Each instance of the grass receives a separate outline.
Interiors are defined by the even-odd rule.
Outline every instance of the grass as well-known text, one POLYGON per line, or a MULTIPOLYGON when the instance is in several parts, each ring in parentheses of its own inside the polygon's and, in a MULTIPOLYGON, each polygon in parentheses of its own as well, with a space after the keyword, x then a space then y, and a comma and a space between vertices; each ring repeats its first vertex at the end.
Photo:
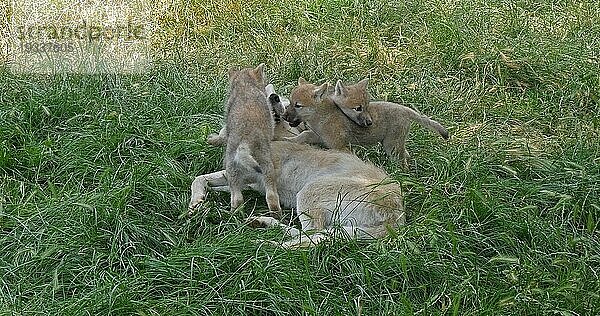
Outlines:
MULTIPOLYGON (((0 314, 139 314, 143 315, 270 314, 349 315, 402 314, 436 315, 525 314, 594 315, 600 313, 600 184, 600 118, 598 102, 600 82, 600 9, 595 1, 320 1, 184 1, 164 2, 152 44, 156 51, 155 68, 142 75, 15 75, 5 67, 0 70, 0 314), (411 172, 404 172, 378 148, 357 150, 359 155, 385 168, 404 187, 408 222, 396 235, 373 243, 335 241, 307 251, 287 251, 252 242, 257 239, 282 239, 278 230, 256 231, 242 225, 247 214, 228 213, 228 195, 212 194, 203 210, 191 218, 183 217, 189 197, 189 186, 194 176, 221 169, 222 150, 206 145, 205 136, 219 129, 227 89, 226 72, 229 67, 266 63, 271 83, 287 94, 300 76, 315 82, 369 78, 372 97, 409 104, 448 126, 452 137, 447 143, 419 127, 413 128, 407 148, 413 157, 411 172)), ((262 198, 249 199, 261 209, 262 198)))

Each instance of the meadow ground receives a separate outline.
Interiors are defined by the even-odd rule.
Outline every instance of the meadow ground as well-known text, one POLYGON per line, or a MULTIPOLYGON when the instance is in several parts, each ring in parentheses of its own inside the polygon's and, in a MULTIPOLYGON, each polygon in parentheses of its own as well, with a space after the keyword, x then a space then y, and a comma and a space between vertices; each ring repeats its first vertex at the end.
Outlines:
MULTIPOLYGON (((217 315, 257 314, 274 315, 427 315, 534 314, 595 315, 600 313, 600 111, 600 6, 597 1, 394 1, 243 1, 179 1, 165 2, 152 42, 156 52, 155 67, 142 75, 18 75, 0 67, 0 315, 66 314, 217 315), (280 230, 254 230, 242 225, 247 214, 229 212, 227 194, 211 194, 204 208, 189 219, 185 215, 192 177, 221 169, 222 149, 209 147, 204 138, 220 128, 227 87, 226 72, 230 66, 253 66, 265 61, 269 79, 281 92, 288 93, 300 75, 314 82, 357 81, 368 76, 372 98, 404 103, 435 118, 451 130, 448 142, 414 125, 407 147, 413 158, 409 173, 387 159, 381 148, 358 149, 358 154, 387 170, 404 188, 408 222, 391 237, 371 243, 333 241, 310 250, 288 251, 253 242, 257 239, 281 240, 280 230)), ((246 211, 265 209, 263 199, 252 196, 246 211)))

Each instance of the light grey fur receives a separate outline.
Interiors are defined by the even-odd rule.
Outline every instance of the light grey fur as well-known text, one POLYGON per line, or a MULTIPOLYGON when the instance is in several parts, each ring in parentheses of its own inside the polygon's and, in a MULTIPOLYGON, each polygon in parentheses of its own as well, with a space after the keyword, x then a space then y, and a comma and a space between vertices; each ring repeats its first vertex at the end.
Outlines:
POLYGON ((235 209, 242 205, 244 200, 242 192, 247 174, 260 174, 258 178, 265 188, 266 194, 266 200, 270 211, 278 216, 282 215, 279 200, 279 196, 276 189, 276 176, 271 158, 270 143, 273 137, 273 119, 271 115, 271 111, 264 92, 264 63, 254 69, 248 68, 237 71, 232 69, 229 73, 230 83, 230 94, 228 99, 226 111, 227 117, 226 128, 224 132, 226 141, 225 160, 225 167, 228 176, 227 180, 231 191, 231 208, 235 209))
MULTIPOLYGON (((405 217, 400 186, 391 180, 384 171, 369 163, 365 163, 352 154, 331 150, 323 150, 306 145, 282 141, 276 141, 271 143, 273 161, 277 175, 277 189, 283 207, 296 209, 302 226, 302 231, 285 225, 270 217, 255 217, 248 219, 251 223, 266 226, 282 226, 292 239, 282 244, 286 249, 313 245, 323 240, 331 233, 335 232, 336 225, 341 226, 342 232, 352 238, 375 238, 385 236, 390 230, 405 223, 405 217), (317 232, 310 236, 303 233, 309 231, 317 232)), ((190 210, 196 209, 204 200, 208 190, 226 190, 224 178, 229 175, 225 170, 196 177, 191 186, 190 210)), ((265 193, 265 187, 253 174, 245 174, 246 188, 265 193)))
MULTIPOLYGON (((286 108, 289 104, 289 100, 283 97, 281 97, 276 93, 273 85, 270 84, 265 87, 265 92, 268 99, 274 120, 273 140, 283 140, 287 137, 292 137, 296 136, 306 128, 302 129, 290 127, 289 123, 281 118, 284 113, 286 108)), ((207 139, 208 143, 214 146, 224 146, 226 143, 226 134, 227 136, 226 126, 221 128, 218 134, 210 134, 207 139)))

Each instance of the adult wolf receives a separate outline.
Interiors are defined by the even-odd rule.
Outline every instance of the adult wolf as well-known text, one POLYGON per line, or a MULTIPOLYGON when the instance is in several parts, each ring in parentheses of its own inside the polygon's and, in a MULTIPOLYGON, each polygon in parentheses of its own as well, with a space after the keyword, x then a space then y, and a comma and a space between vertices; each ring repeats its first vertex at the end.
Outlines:
MULTIPOLYGON (((283 247, 292 248, 314 245, 326 238, 339 226, 348 237, 365 238, 375 238, 384 236, 391 230, 405 222, 405 216, 401 188, 382 170, 372 164, 362 161, 353 154, 334 150, 324 150, 307 145, 284 141, 275 141, 271 143, 273 161, 277 178, 277 189, 283 207, 295 209, 300 219, 302 230, 285 225, 271 217, 262 216, 249 218, 249 223, 262 226, 281 226, 293 238, 282 244, 283 247), (314 231, 313 235, 305 235, 305 231, 314 231)), ((192 184, 189 208, 194 209, 204 201, 208 190, 229 191, 227 184, 228 172, 223 170, 217 172, 196 177, 192 184)), ((258 172, 244 174, 245 187, 265 194, 266 190, 258 172)))

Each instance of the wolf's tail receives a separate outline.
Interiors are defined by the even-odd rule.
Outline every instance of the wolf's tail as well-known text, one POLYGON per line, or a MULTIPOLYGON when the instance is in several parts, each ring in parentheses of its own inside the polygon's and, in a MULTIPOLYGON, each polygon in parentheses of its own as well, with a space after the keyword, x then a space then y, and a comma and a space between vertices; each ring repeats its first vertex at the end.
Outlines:
POLYGON ((449 139, 449 134, 446 128, 436 121, 431 119, 428 117, 410 108, 406 107, 406 108, 410 114, 410 118, 424 127, 438 133, 445 139, 449 139))
POLYGON ((245 143, 241 143, 237 148, 235 156, 235 160, 242 165, 255 170, 257 172, 262 174, 262 170, 260 166, 256 160, 252 157, 251 152, 249 146, 245 143))
POLYGON ((301 233, 294 237, 294 238, 279 245, 280 247, 290 249, 309 248, 314 247, 326 240, 333 238, 354 239, 363 240, 371 240, 385 236, 389 228, 384 225, 379 226, 365 227, 344 226, 333 228, 329 228, 324 231, 319 232, 309 235, 304 235, 301 233))

